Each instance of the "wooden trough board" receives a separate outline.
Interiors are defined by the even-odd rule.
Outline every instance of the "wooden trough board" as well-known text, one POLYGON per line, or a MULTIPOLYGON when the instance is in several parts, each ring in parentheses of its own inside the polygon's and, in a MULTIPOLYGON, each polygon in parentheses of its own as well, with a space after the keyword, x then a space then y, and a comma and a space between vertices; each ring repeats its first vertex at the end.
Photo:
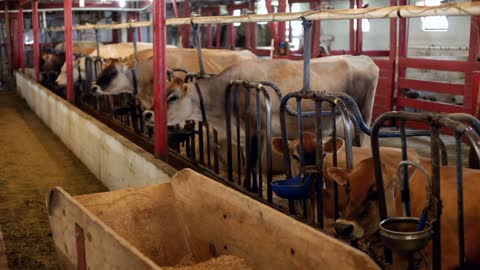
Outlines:
POLYGON ((241 257, 255 269, 380 269, 367 255, 339 241, 293 219, 240 193, 191 170, 186 169, 177 173, 169 183, 138 188, 72 197, 59 187, 52 189, 47 200, 49 218, 59 260, 64 269, 162 269, 161 266, 171 266, 177 264, 186 254, 193 254, 196 261, 204 261, 217 256, 230 254, 241 257))

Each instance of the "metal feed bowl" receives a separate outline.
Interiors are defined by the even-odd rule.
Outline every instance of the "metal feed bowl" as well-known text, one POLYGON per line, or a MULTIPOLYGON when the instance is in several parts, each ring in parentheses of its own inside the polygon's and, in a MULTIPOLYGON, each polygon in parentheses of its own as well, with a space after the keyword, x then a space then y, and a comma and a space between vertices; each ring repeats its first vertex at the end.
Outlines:
POLYGON ((380 233, 382 241, 384 245, 396 252, 406 255, 416 252, 426 247, 432 237, 433 233, 431 225, 427 222, 424 229, 420 231, 415 231, 419 222, 419 218, 411 217, 395 217, 383 220, 380 224, 380 233))

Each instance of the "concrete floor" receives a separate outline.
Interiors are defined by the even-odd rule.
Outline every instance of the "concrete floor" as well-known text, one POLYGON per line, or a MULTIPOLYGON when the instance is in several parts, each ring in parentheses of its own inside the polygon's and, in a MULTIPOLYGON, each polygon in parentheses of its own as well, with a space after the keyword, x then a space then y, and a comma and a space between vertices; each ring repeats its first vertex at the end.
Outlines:
POLYGON ((51 187, 60 186, 72 195, 85 194, 106 191, 105 187, 88 170, 41 121, 13 91, 0 91, 0 187, 0 224, 5 242, 9 269, 57 269, 56 256, 46 212, 46 195, 51 187))

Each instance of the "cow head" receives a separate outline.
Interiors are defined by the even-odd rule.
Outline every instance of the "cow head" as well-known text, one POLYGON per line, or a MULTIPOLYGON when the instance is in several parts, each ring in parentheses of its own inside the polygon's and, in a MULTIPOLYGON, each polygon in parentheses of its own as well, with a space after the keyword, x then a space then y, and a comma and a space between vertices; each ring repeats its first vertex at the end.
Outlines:
MULTIPOLYGON (((83 71, 81 75, 83 79, 84 77, 85 79, 84 68, 84 57, 77 59, 73 62, 73 81, 75 82, 80 78, 78 68, 80 64, 80 66, 82 71, 83 71)), ((66 64, 62 64, 64 65, 61 68, 60 73, 56 79, 55 83, 60 86, 66 86, 67 82, 67 77, 66 64)))
POLYGON ((99 94, 108 95, 114 95, 122 93, 133 93, 134 90, 131 72, 126 64, 119 59, 108 59, 103 66, 103 70, 98 76, 96 81, 91 90, 99 94))
MULTIPOLYGON (((340 219, 335 220, 335 227, 337 234, 343 238, 351 240, 370 235, 377 231, 380 220, 377 196, 377 188, 376 184, 374 160, 370 157, 360 162, 351 170, 331 167, 326 170, 327 177, 335 180, 339 185, 348 187, 349 191, 345 208, 340 219)), ((384 163, 382 159, 382 169, 387 212, 389 216, 395 214, 397 200, 396 196, 397 180, 396 171, 397 167, 387 161, 384 163)), ((408 175, 412 174, 414 169, 410 169, 408 175)))
MULTIPOLYGON (((328 177, 328 175, 324 174, 323 198, 324 208, 324 215, 327 217, 334 218, 334 180, 328 177)), ((303 135, 304 149, 304 165, 314 165, 316 160, 316 136, 312 133, 306 131, 303 135)), ((324 161, 326 166, 330 167, 333 159, 334 143, 336 144, 336 149, 337 155, 343 151, 345 142, 340 138, 332 139, 334 138, 328 138, 323 140, 323 150, 325 154, 325 157, 324 161)), ((300 143, 298 139, 290 140, 288 144, 292 175, 298 175, 300 172, 300 143)), ((338 191, 339 212, 342 212, 345 208, 348 201, 348 186, 343 186, 338 191)), ((282 142, 282 138, 278 137, 273 137, 272 142, 274 151, 283 154, 282 142)))
POLYGON ((173 79, 167 88, 167 106, 168 110, 167 115, 167 119, 168 125, 176 125, 184 122, 188 120, 202 120, 194 116, 196 111, 198 115, 199 107, 199 101, 194 99, 194 98, 191 94, 190 85, 184 83, 183 79, 176 77, 178 78, 173 79))
MULTIPOLYGON (((304 165, 314 165, 316 160, 316 147, 317 143, 315 134, 308 132, 304 132, 303 136, 304 152, 304 165)), ((300 165, 300 143, 298 139, 288 141, 288 146, 289 150, 292 175, 298 175, 300 172, 301 163, 300 165)), ((332 155, 334 148, 334 142, 333 138, 329 138, 325 140, 322 140, 323 144, 323 150, 326 155, 332 155)), ((273 150, 283 155, 283 143, 281 137, 274 137, 272 140, 273 150)), ((343 149, 345 144, 344 140, 340 138, 336 138, 335 144, 337 152, 343 149)))

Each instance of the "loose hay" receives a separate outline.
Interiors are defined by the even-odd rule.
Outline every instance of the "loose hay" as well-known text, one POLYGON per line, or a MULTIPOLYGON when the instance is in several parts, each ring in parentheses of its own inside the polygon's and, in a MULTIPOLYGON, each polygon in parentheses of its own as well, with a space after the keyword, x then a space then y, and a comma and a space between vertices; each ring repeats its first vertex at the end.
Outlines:
POLYGON ((173 267, 162 267, 162 269, 169 270, 226 270, 224 269, 233 270, 252 270, 252 268, 246 263, 244 259, 237 256, 225 255, 205 261, 206 262, 196 263, 191 253, 183 258, 178 264, 173 267))

